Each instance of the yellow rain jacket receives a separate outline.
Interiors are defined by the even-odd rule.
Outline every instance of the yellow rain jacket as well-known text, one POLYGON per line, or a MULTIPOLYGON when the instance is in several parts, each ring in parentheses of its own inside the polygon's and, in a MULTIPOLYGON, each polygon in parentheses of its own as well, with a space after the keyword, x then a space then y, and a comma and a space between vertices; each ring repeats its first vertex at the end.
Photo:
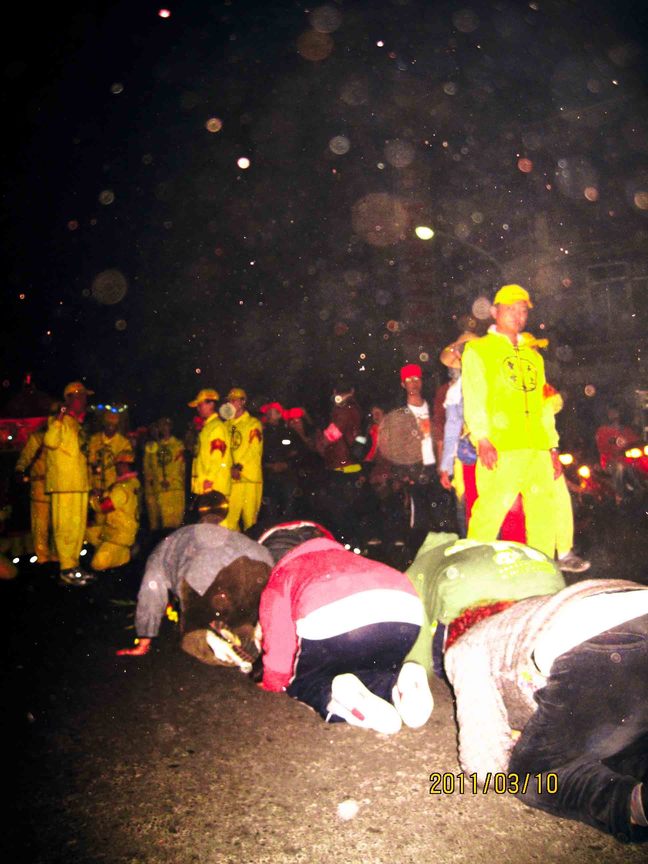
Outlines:
POLYGON ((244 531, 253 526, 256 522, 262 499, 263 479, 262 471, 263 435, 261 422, 244 410, 240 417, 229 420, 226 424, 230 434, 233 464, 240 466, 241 480, 233 480, 230 497, 228 515, 223 525, 231 530, 238 530, 242 519, 244 531))
POLYGON ((515 347, 506 336, 491 330, 485 337, 466 343, 462 361, 462 386, 464 405, 464 419, 473 443, 486 438, 500 451, 524 449, 547 450, 557 447, 558 441, 553 412, 545 410, 544 390, 546 382, 543 358, 537 351, 521 342, 515 347))
POLYGON ((131 548, 134 544, 139 526, 139 506, 140 484, 135 472, 131 472, 118 479, 103 497, 91 497, 91 505, 93 509, 105 515, 105 522, 87 530, 87 540, 96 547, 91 564, 92 568, 99 571, 122 566, 130 560, 131 548))
POLYGON ((44 436, 44 443, 47 450, 45 483, 47 493, 74 492, 89 492, 89 481, 88 464, 86 456, 86 437, 82 426, 74 416, 66 414, 61 418, 51 418, 44 436))
POLYGON ((46 460, 47 452, 44 443, 45 430, 37 430, 30 435, 16 463, 15 470, 28 474, 30 482, 30 496, 32 501, 44 502, 49 504, 49 500, 46 496, 45 485, 46 460))
POLYGON ((92 488, 103 492, 110 488, 117 479, 115 464, 115 457, 125 451, 132 454, 132 447, 128 438, 117 431, 113 436, 107 436, 104 431, 93 434, 90 438, 88 449, 88 460, 91 472, 92 488))
POLYGON ((231 487, 231 478, 232 454, 230 444, 230 435, 228 429, 217 413, 213 413, 205 422, 198 436, 195 453, 192 465, 192 480, 191 487, 193 495, 199 495, 209 491, 216 491, 220 492, 229 498, 231 487))
POLYGON ((166 440, 148 442, 145 447, 144 458, 144 489, 151 529, 180 527, 184 518, 185 500, 185 449, 183 443, 173 436, 166 440))

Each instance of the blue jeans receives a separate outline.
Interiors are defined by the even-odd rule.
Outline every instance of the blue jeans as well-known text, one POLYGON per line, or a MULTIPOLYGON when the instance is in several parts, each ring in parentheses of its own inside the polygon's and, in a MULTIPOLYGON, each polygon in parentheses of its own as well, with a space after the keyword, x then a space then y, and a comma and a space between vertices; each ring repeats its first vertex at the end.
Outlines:
MULTIPOLYGON (((396 622, 381 622, 363 627, 335 636, 319 640, 300 639, 293 680, 287 689, 287 694, 311 706, 326 720, 328 714, 327 707, 331 698, 331 687, 333 679, 337 674, 354 673, 370 691, 386 701, 391 702, 391 694, 405 657, 419 634, 420 628, 415 624, 396 622)), ((331 722, 341 721, 340 717, 332 716, 331 722)))
POLYGON ((648 614, 597 635, 555 659, 545 686, 536 692, 537 710, 526 725, 513 751, 508 770, 520 776, 553 773, 557 774, 557 791, 551 795, 546 790, 547 783, 529 782, 526 793, 516 795, 526 804, 563 817, 581 821, 613 835, 623 842, 648 840, 648 829, 630 825, 630 793, 638 782, 648 782, 648 614))

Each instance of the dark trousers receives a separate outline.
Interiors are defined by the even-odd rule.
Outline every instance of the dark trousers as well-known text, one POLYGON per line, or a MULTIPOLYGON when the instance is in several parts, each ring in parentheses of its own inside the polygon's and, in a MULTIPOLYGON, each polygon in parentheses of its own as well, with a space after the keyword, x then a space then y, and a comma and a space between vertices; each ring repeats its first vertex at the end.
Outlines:
MULTIPOLYGON (((356 629, 327 639, 317 640, 301 639, 296 662, 294 678, 286 691, 290 696, 313 707, 325 720, 328 715, 327 706, 331 698, 332 679, 338 674, 354 673, 370 691, 387 702, 391 702, 391 694, 405 657, 419 634, 420 628, 415 624, 396 622, 381 622, 356 629)), ((341 721, 338 716, 331 716, 331 722, 341 721)))
POLYGON ((410 523, 410 537, 408 545, 413 551, 417 551, 425 538, 430 531, 444 532, 457 532, 457 524, 454 500, 451 493, 442 487, 437 473, 436 466, 422 466, 413 484, 408 487, 412 503, 410 523))
POLYGON ((364 471, 346 473, 328 469, 321 479, 320 485, 315 492, 313 503, 315 518, 328 528, 339 542, 360 545, 367 539, 371 529, 371 517, 374 504, 364 471))
POLYGON ((557 774, 557 790, 554 795, 546 791, 546 779, 539 793, 536 779, 529 781, 526 794, 517 796, 525 803, 556 815, 585 822, 624 841, 648 841, 648 829, 629 825, 629 804, 631 791, 638 782, 648 782, 648 614, 622 624, 579 645, 555 660, 547 684, 534 695, 539 707, 525 727, 512 753, 508 771, 520 776, 553 773, 557 774))

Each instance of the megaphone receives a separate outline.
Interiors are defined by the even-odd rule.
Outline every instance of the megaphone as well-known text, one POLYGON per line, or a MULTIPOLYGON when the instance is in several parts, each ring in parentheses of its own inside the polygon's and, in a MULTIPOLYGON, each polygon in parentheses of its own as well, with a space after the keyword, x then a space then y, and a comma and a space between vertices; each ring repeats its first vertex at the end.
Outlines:
POLYGON ((224 402, 219 408, 219 414, 223 420, 229 420, 233 419, 236 414, 236 410, 234 406, 229 402, 224 402))

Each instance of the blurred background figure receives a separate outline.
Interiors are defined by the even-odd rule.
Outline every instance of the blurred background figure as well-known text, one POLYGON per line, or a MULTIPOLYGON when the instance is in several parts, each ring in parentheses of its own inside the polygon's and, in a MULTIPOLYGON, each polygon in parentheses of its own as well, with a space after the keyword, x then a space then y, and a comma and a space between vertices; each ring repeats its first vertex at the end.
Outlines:
MULTIPOLYGON (((15 470, 19 476, 19 482, 28 482, 30 486, 30 519, 33 547, 38 565, 57 560, 51 544, 50 531, 50 498, 46 491, 46 462, 47 454, 44 442, 46 426, 44 426, 31 433, 16 463, 15 470)), ((50 416, 57 416, 61 407, 61 402, 54 402, 51 407, 50 416)))
POLYGON ((144 462, 144 486, 149 525, 152 531, 178 528, 183 523, 185 508, 185 465, 184 444, 172 434, 172 423, 169 417, 162 417, 152 427, 154 437, 145 445, 144 462))

